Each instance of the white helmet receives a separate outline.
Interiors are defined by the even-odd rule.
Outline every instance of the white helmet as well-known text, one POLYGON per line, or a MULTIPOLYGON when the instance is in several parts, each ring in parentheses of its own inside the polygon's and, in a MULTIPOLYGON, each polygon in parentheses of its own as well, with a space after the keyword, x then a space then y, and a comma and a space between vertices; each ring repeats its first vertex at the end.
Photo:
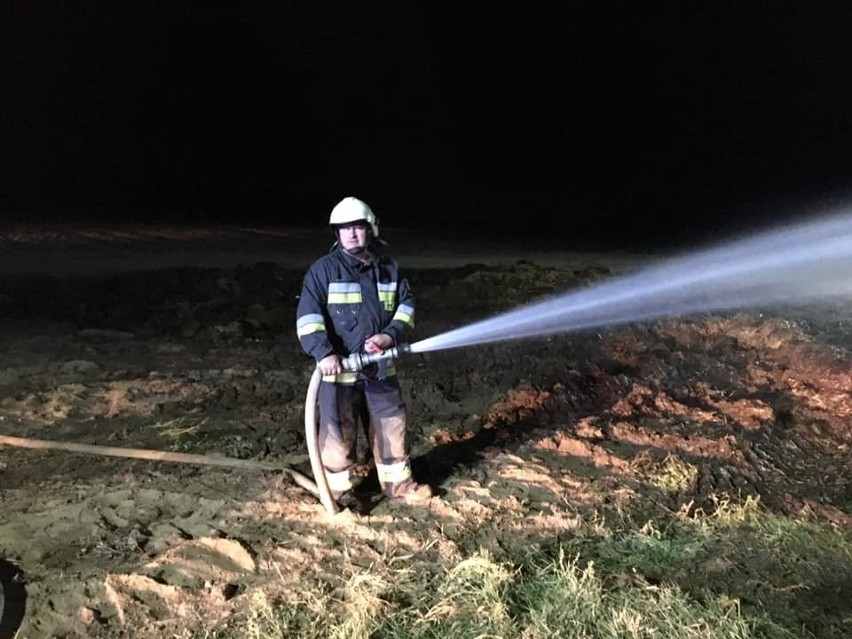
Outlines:
POLYGON ((379 237, 379 232, 378 219, 368 205, 359 199, 354 197, 346 197, 333 207, 329 220, 329 224, 333 226, 348 224, 359 221, 365 221, 370 225, 374 239, 379 237))

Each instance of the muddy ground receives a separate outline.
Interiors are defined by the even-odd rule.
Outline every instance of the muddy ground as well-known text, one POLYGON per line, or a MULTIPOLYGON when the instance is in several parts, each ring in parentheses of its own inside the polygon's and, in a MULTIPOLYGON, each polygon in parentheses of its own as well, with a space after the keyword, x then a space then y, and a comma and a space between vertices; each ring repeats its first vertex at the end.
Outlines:
MULTIPOLYGON (((0 637, 18 628, 19 637, 125 636, 162 638, 245 614, 257 596, 294 601, 342 587, 348 569, 404 558, 424 567, 482 547, 505 552, 554 540, 577 524, 577 517, 604 504, 650 499, 709 508, 714 494, 757 495, 770 510, 814 517, 847 528, 852 524, 852 374, 852 336, 848 307, 827 305, 696 316, 406 357, 397 366, 407 400, 415 473, 440 493, 425 510, 376 500, 368 514, 327 516, 318 502, 281 472, 239 470, 0 447, 0 573, 7 593, 0 637), (686 489, 662 492, 646 478, 674 458, 699 468, 686 489)), ((304 400, 312 365, 296 342, 293 321, 302 272, 327 239, 286 231, 222 235, 89 230, 88 235, 36 236, 22 231, 1 237, 5 271, 0 272, 0 434, 60 441, 197 453, 289 464, 309 474, 304 441, 304 400)), ((520 250, 460 243, 429 243, 410 234, 399 251, 418 299, 418 340, 542 297, 598 281, 640 265, 636 256, 520 250)), ((376 486, 370 474, 362 487, 366 495, 376 486)))

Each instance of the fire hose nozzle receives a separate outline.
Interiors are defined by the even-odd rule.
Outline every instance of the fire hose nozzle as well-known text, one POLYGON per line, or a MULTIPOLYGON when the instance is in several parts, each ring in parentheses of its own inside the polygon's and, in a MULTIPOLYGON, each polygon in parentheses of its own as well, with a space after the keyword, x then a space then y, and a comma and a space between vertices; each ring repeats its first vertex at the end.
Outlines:
POLYGON ((344 370, 352 372, 357 372, 369 365, 381 361, 395 359, 400 356, 410 352, 410 346, 406 344, 402 344, 385 350, 379 353, 355 353, 343 359, 341 363, 344 370))

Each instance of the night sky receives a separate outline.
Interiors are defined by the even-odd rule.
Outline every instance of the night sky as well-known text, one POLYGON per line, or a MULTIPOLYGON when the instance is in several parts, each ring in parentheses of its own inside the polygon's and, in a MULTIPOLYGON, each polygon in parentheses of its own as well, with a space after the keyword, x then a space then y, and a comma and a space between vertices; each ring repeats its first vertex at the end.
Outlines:
POLYGON ((321 225, 335 201, 350 193, 369 201, 386 225, 563 238, 573 244, 604 238, 642 242, 704 238, 797 213, 811 203, 844 196, 852 181, 852 7, 816 8, 809 3, 707 3, 707 10, 690 3, 566 3, 558 9, 533 4, 483 9, 410 6, 279 2, 190 5, 183 3, 13 0, 2 12, 6 60, 0 216, 14 221, 118 220, 321 225))

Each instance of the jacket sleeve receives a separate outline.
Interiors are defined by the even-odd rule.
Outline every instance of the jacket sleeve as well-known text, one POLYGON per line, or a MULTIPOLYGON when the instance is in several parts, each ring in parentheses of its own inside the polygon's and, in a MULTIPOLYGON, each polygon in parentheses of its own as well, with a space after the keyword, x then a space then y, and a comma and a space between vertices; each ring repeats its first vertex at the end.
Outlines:
POLYGON ((406 340, 415 326, 415 301, 407 279, 400 274, 398 278, 397 303, 391 320, 382 332, 391 336, 395 345, 406 340))
POLYGON ((320 275, 319 269, 314 266, 310 268, 304 277, 296 314, 296 325, 297 333, 302 349, 318 362, 325 357, 333 353, 333 347, 328 338, 325 312, 327 296, 327 284, 320 275))

